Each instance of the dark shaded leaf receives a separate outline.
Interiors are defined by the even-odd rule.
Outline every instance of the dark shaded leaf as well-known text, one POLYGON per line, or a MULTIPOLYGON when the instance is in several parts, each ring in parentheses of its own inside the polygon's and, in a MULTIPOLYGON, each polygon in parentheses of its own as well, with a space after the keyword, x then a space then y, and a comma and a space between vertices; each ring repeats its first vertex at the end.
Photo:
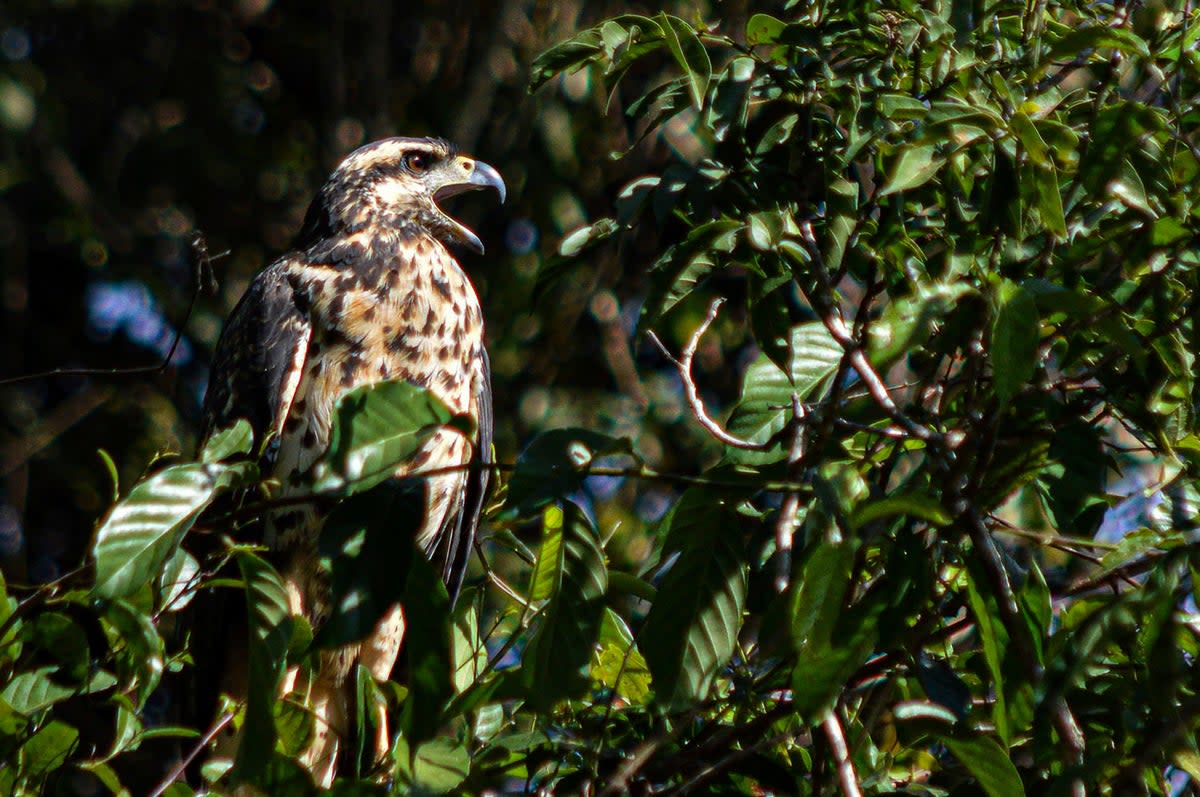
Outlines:
POLYGON ((744 562, 740 531, 744 522, 724 496, 707 494, 692 488, 679 501, 666 532, 669 546, 679 546, 679 557, 664 576, 644 624, 638 634, 638 642, 653 677, 655 702, 663 708, 676 709, 689 706, 705 698, 719 669, 729 661, 736 641, 747 591, 747 574, 744 562))

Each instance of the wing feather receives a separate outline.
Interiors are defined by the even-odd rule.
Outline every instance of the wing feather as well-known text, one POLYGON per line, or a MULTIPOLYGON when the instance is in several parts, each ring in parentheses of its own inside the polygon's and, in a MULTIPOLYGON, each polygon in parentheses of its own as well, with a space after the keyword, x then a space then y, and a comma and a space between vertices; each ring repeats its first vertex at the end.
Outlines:
MULTIPOLYGON (((216 348, 204 405, 203 439, 216 430, 240 418, 248 419, 254 432, 256 444, 261 448, 265 439, 280 429, 290 409, 302 373, 311 334, 311 325, 307 315, 299 305, 291 282, 288 278, 289 260, 281 260, 260 272, 233 311, 216 348)), ((275 445, 264 449, 268 460, 272 458, 275 445)))
POLYGON ((440 567, 452 604, 460 591, 485 505, 491 480, 491 465, 494 461, 492 448, 494 427, 490 364, 485 350, 479 362, 473 399, 476 433, 473 445, 472 468, 468 471, 465 495, 455 518, 451 518, 440 537, 432 554, 433 560, 440 567))

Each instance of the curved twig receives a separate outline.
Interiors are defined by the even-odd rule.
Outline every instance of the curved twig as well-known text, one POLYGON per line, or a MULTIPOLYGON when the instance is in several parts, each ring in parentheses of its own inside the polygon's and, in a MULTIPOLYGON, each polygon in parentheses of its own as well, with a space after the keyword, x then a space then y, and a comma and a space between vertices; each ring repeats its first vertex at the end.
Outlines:
POLYGON ((743 450, 763 451, 773 447, 774 442, 757 443, 743 439, 731 434, 721 427, 708 413, 691 373, 692 364, 696 351, 703 336, 715 319, 725 298, 717 298, 712 301, 705 319, 693 333, 688 343, 677 358, 673 356, 653 331, 648 332, 648 337, 668 360, 676 366, 684 386, 685 394, 689 406, 696 420, 711 434, 724 444, 743 450))

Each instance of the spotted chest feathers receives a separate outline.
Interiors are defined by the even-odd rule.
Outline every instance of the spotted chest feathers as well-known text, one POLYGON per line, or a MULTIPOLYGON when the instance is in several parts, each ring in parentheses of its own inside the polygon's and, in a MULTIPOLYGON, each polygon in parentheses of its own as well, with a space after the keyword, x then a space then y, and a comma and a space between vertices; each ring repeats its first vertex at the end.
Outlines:
MULTIPOLYGON (((310 317, 312 332, 296 392, 281 429, 276 474, 292 488, 327 448, 333 407, 339 396, 351 388, 384 380, 405 380, 430 390, 456 414, 470 413, 483 355, 483 323, 478 299, 464 272, 442 244, 429 236, 410 237, 377 257, 370 249, 371 239, 352 236, 341 244, 355 251, 358 269, 337 264, 297 267, 287 272, 298 306, 310 317)), ((440 429, 396 474, 400 477, 424 470, 467 464, 472 456, 471 444, 458 432, 440 429)), ((454 473, 431 480, 426 518, 417 536, 424 547, 437 533, 452 507, 449 499, 466 474, 454 473)), ((280 547, 315 536, 316 528, 289 529, 287 520, 277 523, 280 547)))

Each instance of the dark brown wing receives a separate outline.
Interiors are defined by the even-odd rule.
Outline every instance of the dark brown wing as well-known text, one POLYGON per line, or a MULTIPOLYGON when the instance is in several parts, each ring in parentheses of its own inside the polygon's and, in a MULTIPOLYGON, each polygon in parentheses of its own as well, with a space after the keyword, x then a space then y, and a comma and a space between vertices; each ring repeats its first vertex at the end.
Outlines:
MULTIPOLYGON (((230 315, 215 350, 204 406, 202 439, 242 417, 253 427, 255 444, 263 454, 264 471, 272 460, 276 444, 261 445, 279 427, 292 402, 308 348, 311 329, 307 316, 298 306, 288 276, 291 261, 281 260, 259 273, 230 315)), ((237 691, 246 659, 246 608, 240 594, 228 589, 207 589, 196 595, 186 612, 181 628, 190 630, 190 649, 196 665, 180 680, 184 685, 178 696, 182 718, 193 727, 206 727, 214 718, 219 693, 224 690, 237 691)), ((226 534, 244 539, 261 538, 261 523, 250 523, 235 530, 219 519, 235 505, 236 496, 216 503, 197 525, 212 533, 189 535, 186 545, 205 567, 222 548, 219 537, 226 534)))
POLYGON ((477 431, 474 443, 474 454, 468 474, 465 495, 456 517, 450 518, 431 555, 434 562, 440 569, 452 603, 457 597, 462 585, 487 497, 491 480, 491 465, 494 460, 492 448, 494 427, 490 364, 487 354, 483 352, 480 359, 477 386, 474 398, 477 431))
MULTIPOLYGON (((267 436, 278 430, 291 406, 303 367, 311 332, 310 320, 298 304, 288 273, 294 266, 287 260, 281 260, 259 273, 233 311, 217 345, 204 404, 203 440, 214 431, 240 418, 248 419, 254 432, 255 443, 260 449, 267 436)), ((268 446, 266 460, 270 460, 274 446, 268 446)))

